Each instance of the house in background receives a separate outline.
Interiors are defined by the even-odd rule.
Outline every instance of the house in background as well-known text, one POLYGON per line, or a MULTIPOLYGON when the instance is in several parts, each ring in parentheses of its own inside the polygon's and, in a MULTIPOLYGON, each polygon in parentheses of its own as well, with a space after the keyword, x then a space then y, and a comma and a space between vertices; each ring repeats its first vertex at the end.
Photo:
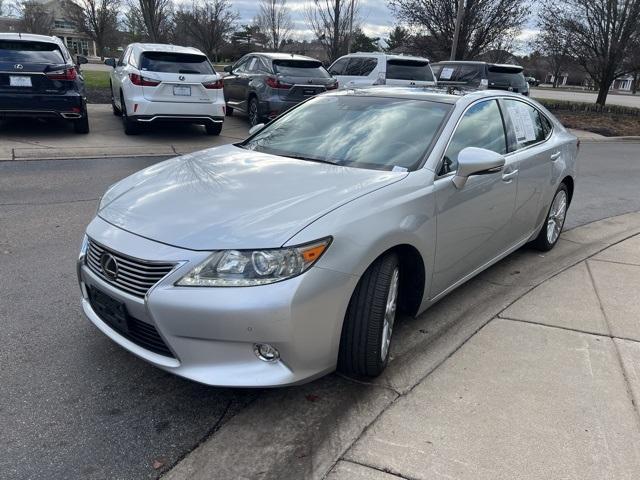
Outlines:
MULTIPOLYGON (((89 57, 97 57, 96 47, 94 42, 84 34, 80 32, 68 16, 68 12, 70 8, 80 8, 66 0, 30 0, 41 5, 53 14, 53 22, 51 35, 59 37, 65 44, 72 55, 83 55, 89 57)), ((17 17, 0 17, 0 32, 20 32, 25 33, 21 27, 21 20, 17 17)))

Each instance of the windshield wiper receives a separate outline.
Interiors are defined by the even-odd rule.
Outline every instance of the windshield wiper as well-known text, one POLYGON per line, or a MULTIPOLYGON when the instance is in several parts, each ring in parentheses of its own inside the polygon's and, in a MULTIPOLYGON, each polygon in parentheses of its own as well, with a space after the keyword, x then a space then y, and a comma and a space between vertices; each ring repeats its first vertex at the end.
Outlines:
POLYGON ((334 165, 339 165, 339 163, 326 160, 309 157, 304 156, 287 154, 283 154, 282 156, 295 159, 308 161, 327 164, 334 165))

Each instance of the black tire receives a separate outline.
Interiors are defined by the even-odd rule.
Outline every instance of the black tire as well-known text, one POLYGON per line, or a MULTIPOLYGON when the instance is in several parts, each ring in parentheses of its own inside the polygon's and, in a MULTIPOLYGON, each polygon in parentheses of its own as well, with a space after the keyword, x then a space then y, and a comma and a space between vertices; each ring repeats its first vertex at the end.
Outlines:
POLYGON ((122 113, 119 107, 116 106, 111 82, 110 82, 111 102, 113 114, 116 116, 121 116, 122 113))
MULTIPOLYGON (((385 315, 392 279, 396 278, 396 286, 399 286, 400 270, 398 256, 394 253, 389 253, 378 259, 369 267, 359 281, 349 303, 342 330, 338 362, 338 369, 344 373, 350 375, 374 377, 382 373, 388 363, 392 329, 389 334, 389 341, 383 350, 383 335, 385 315)), ((397 288, 394 307, 397 308, 397 288)))
POLYGON ((257 97, 253 96, 249 99, 247 110, 247 114, 249 118, 249 123, 251 127, 252 127, 261 123, 261 119, 259 111, 259 103, 257 97))
POLYGON ((121 93, 121 105, 122 119, 124 131, 126 135, 135 135, 139 133, 139 125, 134 121, 129 118, 126 107, 126 104, 121 93))
POLYGON ((230 107, 227 105, 225 109, 225 115, 230 117, 233 116, 234 109, 231 107, 230 107))
POLYGON ((222 131, 223 123, 219 122, 221 123, 209 123, 205 125, 206 133, 209 135, 220 135, 221 131, 222 131))
POLYGON ((535 248, 541 251, 549 251, 556 245, 565 222, 566 214, 569 204, 569 192, 566 184, 561 183, 556 192, 549 208, 543 225, 536 239, 531 242, 531 245, 535 248), (552 235, 549 233, 551 218, 557 201, 562 201, 563 196, 565 204, 561 218, 554 218, 553 224, 558 234, 552 235))
POLYGON ((89 122, 88 117, 88 113, 86 107, 85 107, 82 118, 73 121, 74 131, 79 134, 88 134, 90 130, 89 122))

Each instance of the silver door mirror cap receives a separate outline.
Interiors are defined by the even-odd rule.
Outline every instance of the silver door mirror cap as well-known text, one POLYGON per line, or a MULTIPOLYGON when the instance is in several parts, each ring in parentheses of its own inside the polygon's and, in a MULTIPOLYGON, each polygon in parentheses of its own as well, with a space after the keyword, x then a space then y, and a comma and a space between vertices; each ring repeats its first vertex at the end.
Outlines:
POLYGON ((249 131, 249 135, 253 135, 257 133, 265 127, 265 125, 263 122, 252 127, 251 128, 249 131))
POLYGON ((475 175, 496 173, 501 171, 505 164, 505 157, 502 155, 487 149, 472 147, 466 147, 458 153, 458 163, 457 170, 452 180, 455 186, 460 189, 464 187, 469 176, 475 175))

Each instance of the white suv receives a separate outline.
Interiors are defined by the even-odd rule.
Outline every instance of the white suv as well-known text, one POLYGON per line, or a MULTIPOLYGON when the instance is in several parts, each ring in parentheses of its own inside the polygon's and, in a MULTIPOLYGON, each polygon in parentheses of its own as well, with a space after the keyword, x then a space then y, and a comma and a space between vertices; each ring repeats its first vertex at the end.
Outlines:
POLYGON ((336 60, 329 68, 329 73, 338 80, 340 88, 350 88, 377 85, 414 86, 435 86, 436 82, 428 59, 421 57, 388 54, 376 52, 359 52, 346 55, 336 60))
POLYGON ((125 133, 129 135, 137 133, 141 124, 164 121, 195 123, 204 125, 208 134, 217 135, 221 133, 225 112, 222 77, 217 74, 205 54, 195 48, 170 45, 134 43, 129 45, 117 61, 112 58, 105 60, 105 64, 113 67, 110 77, 113 113, 122 116, 125 133))

